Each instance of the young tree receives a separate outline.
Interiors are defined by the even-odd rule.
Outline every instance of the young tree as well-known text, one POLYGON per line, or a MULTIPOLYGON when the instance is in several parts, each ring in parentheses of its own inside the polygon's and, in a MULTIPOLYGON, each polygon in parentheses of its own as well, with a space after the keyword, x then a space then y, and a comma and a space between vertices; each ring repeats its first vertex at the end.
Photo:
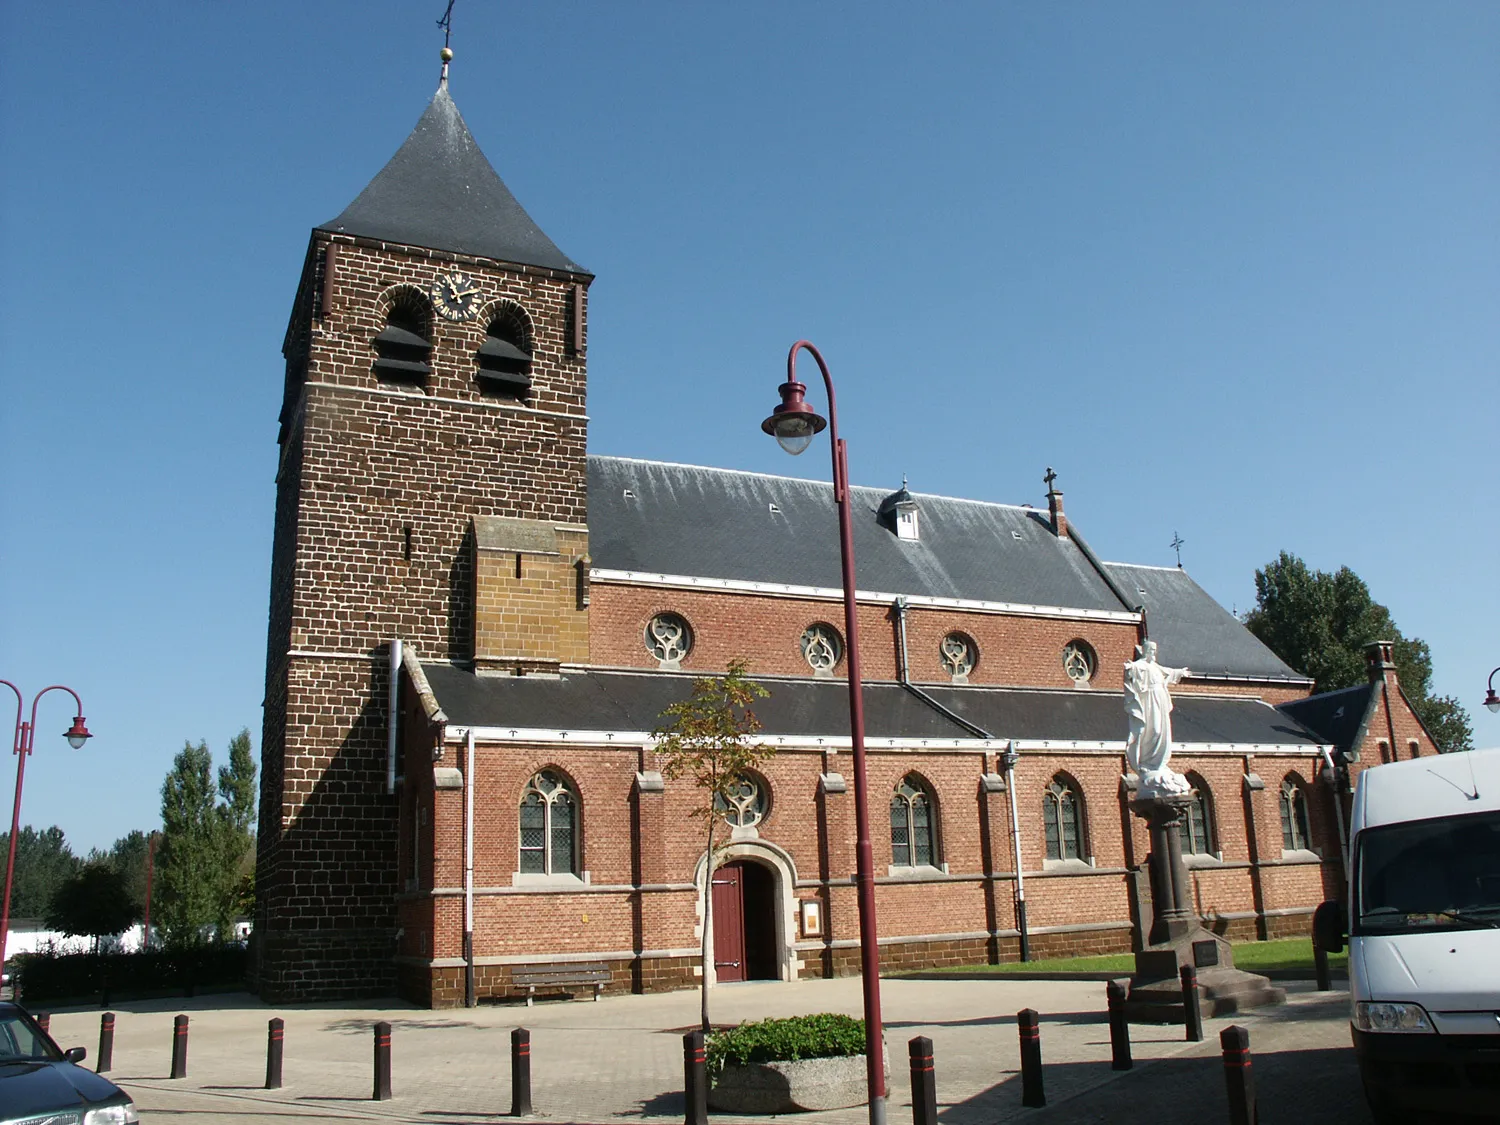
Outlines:
POLYGON ((144 916, 146 900, 146 871, 149 843, 147 834, 139 830, 133 830, 126 835, 116 840, 107 853, 98 857, 109 863, 119 875, 138 913, 144 916))
POLYGON ((218 769, 218 789, 223 802, 216 808, 221 865, 218 904, 215 920, 221 937, 231 935, 235 920, 242 912, 242 887, 247 876, 253 878, 255 840, 253 831, 256 809, 256 769, 251 749, 250 733, 246 728, 231 740, 229 746, 229 765, 218 769))
POLYGON ((1363 645, 1373 640, 1393 640, 1393 656, 1402 689, 1442 751, 1472 749, 1472 730, 1466 710, 1454 697, 1431 695, 1431 650, 1424 640, 1404 637, 1385 606, 1375 602, 1366 583, 1346 566, 1331 574, 1311 569, 1298 557, 1282 551, 1276 560, 1255 572, 1257 604, 1245 617, 1245 625, 1287 664, 1315 680, 1315 693, 1355 686, 1366 679, 1363 645))
MULTIPOLYGON (((58 888, 76 873, 80 862, 70 849, 62 829, 56 826, 38 831, 28 825, 18 831, 12 887, 10 915, 12 919, 44 917, 58 888)), ((0 863, 8 852, 10 832, 0 833, 0 863)))
POLYGON ((205 741, 195 746, 188 742, 176 757, 162 787, 162 812, 163 832, 157 854, 154 923, 170 946, 197 944, 203 927, 217 920, 223 877, 221 834, 212 776, 211 754, 205 741))
POLYGON ((91 936, 96 952, 101 937, 112 936, 123 932, 142 916, 120 874, 109 861, 96 860, 84 864, 78 872, 58 888, 46 917, 46 926, 70 936, 91 936))
POLYGON ((712 922, 712 875, 717 865, 715 830, 732 794, 747 772, 774 753, 774 748, 753 740, 762 727, 750 705, 756 700, 770 696, 766 689, 747 677, 748 660, 731 660, 725 676, 696 678, 689 698, 665 708, 653 733, 664 776, 673 779, 690 777, 699 795, 690 815, 705 822, 707 835, 702 944, 701 1020, 705 1034, 710 1030, 708 992, 710 939, 712 922))

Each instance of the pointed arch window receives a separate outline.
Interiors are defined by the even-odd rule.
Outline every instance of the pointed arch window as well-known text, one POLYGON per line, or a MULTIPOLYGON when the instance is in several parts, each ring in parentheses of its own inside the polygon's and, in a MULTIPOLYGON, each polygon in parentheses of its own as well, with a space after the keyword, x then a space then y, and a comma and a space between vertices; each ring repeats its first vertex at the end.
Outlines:
POLYGON ((938 859, 935 803, 928 786, 918 775, 907 775, 897 786, 890 801, 892 866, 937 866, 938 859))
POLYGON ((1214 832, 1211 804, 1206 783, 1197 774, 1188 774, 1188 780, 1191 787, 1186 814, 1178 829, 1182 852, 1186 855, 1209 855, 1215 853, 1214 832))
POLYGON ((1083 859, 1083 820, 1082 799, 1076 784, 1070 779, 1059 776, 1044 790, 1044 823, 1046 839, 1046 858, 1051 860, 1083 859))
POLYGON ((1294 777, 1290 776, 1283 781, 1280 793, 1280 812, 1284 850, 1306 850, 1310 848, 1311 835, 1306 797, 1302 787, 1294 777))
POLYGON ((555 771, 544 770, 534 775, 521 799, 519 841, 521 872, 539 874, 577 874, 578 868, 578 799, 570 785, 555 771))

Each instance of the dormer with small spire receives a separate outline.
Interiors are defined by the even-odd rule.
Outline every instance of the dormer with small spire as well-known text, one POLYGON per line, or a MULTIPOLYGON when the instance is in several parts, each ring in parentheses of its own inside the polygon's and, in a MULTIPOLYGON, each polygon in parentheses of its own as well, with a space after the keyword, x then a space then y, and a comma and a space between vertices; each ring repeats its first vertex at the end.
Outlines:
POLYGON ((915 498, 907 487, 907 479, 904 475, 901 489, 883 498, 877 513, 877 520, 894 532, 899 540, 914 541, 920 540, 919 517, 919 507, 915 498))

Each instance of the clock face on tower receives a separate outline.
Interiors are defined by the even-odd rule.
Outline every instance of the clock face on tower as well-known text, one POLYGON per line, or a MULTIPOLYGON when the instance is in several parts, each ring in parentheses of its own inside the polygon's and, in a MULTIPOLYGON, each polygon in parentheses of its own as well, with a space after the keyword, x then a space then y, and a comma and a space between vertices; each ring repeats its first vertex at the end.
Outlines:
POLYGON ((471 319, 476 313, 480 303, 479 287, 472 278, 456 270, 436 278, 431 287, 430 292, 435 307, 440 314, 448 319, 458 321, 471 319))

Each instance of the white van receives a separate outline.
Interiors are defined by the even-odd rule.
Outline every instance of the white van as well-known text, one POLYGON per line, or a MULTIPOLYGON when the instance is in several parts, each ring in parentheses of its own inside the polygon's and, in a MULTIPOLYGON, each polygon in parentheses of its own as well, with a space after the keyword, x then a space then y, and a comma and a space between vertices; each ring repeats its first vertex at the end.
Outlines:
MULTIPOLYGON (((1366 1092, 1377 1122, 1409 1120, 1411 1109, 1500 1117, 1500 749, 1414 759, 1368 769, 1359 776, 1350 825, 1349 954, 1352 1035, 1366 1092)), ((1320 943, 1334 951, 1342 947, 1338 914, 1325 908, 1314 926, 1320 943)))

